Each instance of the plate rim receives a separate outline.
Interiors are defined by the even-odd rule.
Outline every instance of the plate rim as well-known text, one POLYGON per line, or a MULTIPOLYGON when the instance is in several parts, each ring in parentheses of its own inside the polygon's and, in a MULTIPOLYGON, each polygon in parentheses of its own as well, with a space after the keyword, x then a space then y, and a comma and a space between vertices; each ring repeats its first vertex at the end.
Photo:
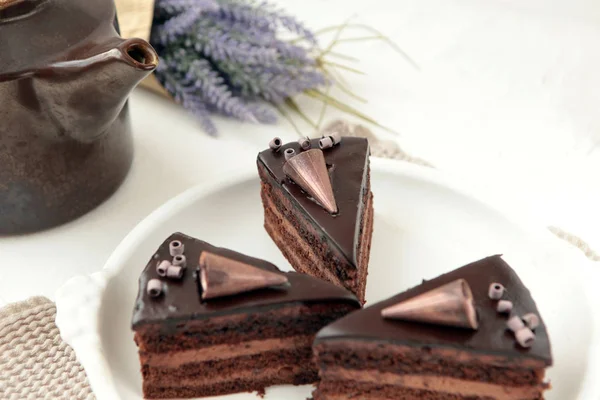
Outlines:
MULTIPOLYGON (((128 258, 153 229, 161 222, 203 197, 229 187, 258 178, 254 169, 245 169, 232 173, 218 175, 203 183, 194 186, 173 197, 155 209, 138 223, 120 242, 105 263, 101 270, 89 275, 77 276, 69 280, 56 291, 55 298, 57 307, 56 324, 64 341, 73 348, 78 359, 84 368, 93 391, 98 399, 120 399, 112 376, 112 372, 104 355, 98 326, 99 322, 100 302, 106 286, 123 265, 120 260, 128 258)), ((443 173, 438 170, 398 160, 385 159, 371 156, 371 168, 385 173, 397 174, 438 186, 459 194, 482 205, 501 216, 528 235, 544 244, 558 243, 559 239, 553 236, 549 231, 542 229, 543 225, 529 216, 514 210, 508 211, 476 192, 448 174, 443 173)), ((579 395, 580 400, 600 399, 600 386, 593 377, 600 375, 600 314, 592 322, 593 328, 588 366, 579 395)), ((582 278, 585 269, 600 279, 600 271, 592 269, 591 263, 576 249, 563 243, 560 250, 582 268, 574 278, 585 288, 586 296, 592 305, 595 301, 600 305, 600 296, 594 296, 591 286, 587 286, 582 278)), ((541 245, 534 250, 541 251, 541 245)))

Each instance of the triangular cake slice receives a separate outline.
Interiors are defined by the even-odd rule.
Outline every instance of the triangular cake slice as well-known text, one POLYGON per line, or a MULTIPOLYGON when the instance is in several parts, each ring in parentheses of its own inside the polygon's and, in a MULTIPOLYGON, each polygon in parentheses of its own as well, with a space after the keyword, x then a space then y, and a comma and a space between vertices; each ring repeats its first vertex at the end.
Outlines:
POLYGON ((314 394, 314 400, 337 400, 350 398, 386 400, 397 399, 433 399, 540 400, 548 386, 544 381, 545 368, 552 365, 551 348, 547 330, 529 291, 510 267, 500 256, 492 256, 462 267, 365 309, 351 314, 319 331, 313 347, 318 364, 321 382, 314 394), (476 323, 459 323, 449 326, 470 314, 471 305, 477 313, 476 323), (455 316, 444 316, 435 312, 444 309, 455 316), (458 299, 463 300, 464 307, 457 307, 458 299))
POLYGON ((306 140, 304 149, 301 143, 294 142, 268 149, 258 155, 257 163, 261 182, 261 193, 264 209, 266 230, 295 270, 327 280, 352 291, 364 304, 364 299, 373 225, 373 197, 370 186, 369 156, 370 152, 367 138, 341 137, 337 144, 331 145, 333 139, 325 136, 331 146, 320 149, 320 139, 306 140), (320 159, 324 159, 324 165, 319 165, 320 159))
POLYGON ((245 391, 263 391, 265 387, 277 384, 303 384, 316 382, 317 370, 312 361, 311 346, 317 331, 327 324, 360 307, 358 300, 352 293, 328 282, 295 272, 285 273, 269 262, 209 244, 177 232, 170 236, 150 259, 139 279, 139 291, 133 312, 132 325, 139 351, 145 398, 183 398, 212 396, 245 391))

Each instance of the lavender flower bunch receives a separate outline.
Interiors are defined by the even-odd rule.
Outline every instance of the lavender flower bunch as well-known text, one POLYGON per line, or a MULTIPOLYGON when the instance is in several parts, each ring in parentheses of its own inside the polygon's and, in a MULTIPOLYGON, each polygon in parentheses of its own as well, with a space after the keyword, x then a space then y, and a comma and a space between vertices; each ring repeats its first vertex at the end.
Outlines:
POLYGON ((199 118, 205 131, 210 134, 216 134, 216 128, 211 118, 211 113, 215 112, 249 122, 274 123, 278 116, 276 110, 264 103, 270 103, 277 108, 291 98, 301 93, 329 85, 329 79, 317 63, 313 55, 316 48, 316 37, 301 23, 265 2, 252 0, 157 0, 151 41, 161 56, 161 63, 156 72, 158 79, 169 93, 181 104, 199 118), (282 31, 294 35, 301 40, 287 41, 279 38, 282 31))

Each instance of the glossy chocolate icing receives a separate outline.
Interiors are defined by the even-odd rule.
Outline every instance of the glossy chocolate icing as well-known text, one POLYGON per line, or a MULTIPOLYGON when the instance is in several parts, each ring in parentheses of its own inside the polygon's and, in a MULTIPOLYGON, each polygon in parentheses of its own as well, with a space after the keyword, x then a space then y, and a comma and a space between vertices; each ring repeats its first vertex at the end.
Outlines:
POLYGON ((125 178, 132 161, 133 145, 126 101, 131 90, 157 66, 158 58, 151 46, 141 39, 121 39, 115 27, 115 8, 112 0, 5 0, 0 2, 0 133, 0 235, 30 232, 61 224, 79 216, 98 205, 113 193, 125 178))
POLYGON ((488 290, 491 283, 496 282, 503 284, 507 290, 503 298, 512 301, 514 306, 512 315, 523 315, 527 313, 534 313, 541 317, 535 303, 527 289, 513 270, 500 256, 496 255, 472 263, 431 280, 398 295, 360 311, 355 312, 331 324, 320 331, 316 338, 316 344, 332 340, 355 340, 378 341, 417 347, 447 347, 487 354, 507 356, 513 358, 524 357, 540 359, 548 365, 552 364, 551 348, 547 330, 543 322, 535 329, 536 339, 532 347, 526 350, 517 344, 513 333, 506 329, 507 316, 496 312, 497 301, 488 298, 488 290), (464 329, 385 319, 381 317, 381 310, 394 304, 460 278, 465 279, 471 287, 479 319, 479 329, 475 331, 464 329))
MULTIPOLYGON (((294 142, 283 145, 277 152, 268 149, 259 153, 257 162, 263 165, 279 185, 283 188, 283 192, 291 198, 301 212, 312 220, 317 228, 323 232, 323 236, 341 256, 347 260, 350 265, 357 266, 357 245, 360 233, 361 219, 363 208, 363 191, 365 187, 368 171, 369 145, 366 138, 343 137, 341 143, 329 149, 323 151, 326 163, 329 168, 332 186, 339 213, 334 215, 330 214, 320 205, 311 198, 282 171, 285 160, 284 151, 289 148, 293 148, 299 154, 302 150, 298 142, 294 142)), ((312 139, 311 144, 313 149, 318 147, 319 139, 312 139)))
POLYGON ((231 250, 213 246, 205 242, 176 232, 163 242, 155 256, 151 258, 139 279, 139 290, 133 314, 132 323, 133 330, 145 324, 158 323, 168 328, 180 322, 195 319, 204 319, 224 315, 260 312, 294 303, 333 302, 347 302, 361 307, 356 297, 347 290, 313 277, 293 272, 284 273, 267 261, 247 256, 231 250), (208 251, 267 270, 284 274, 288 277, 289 286, 262 289, 227 297, 202 301, 197 278, 197 268, 199 257, 203 251, 208 251), (179 240, 184 244, 187 261, 187 267, 181 280, 173 280, 159 277, 156 271, 156 264, 163 260, 170 260, 169 243, 173 240, 179 240), (165 291, 159 298, 151 298, 146 291, 146 284, 151 279, 161 279, 165 284, 165 291))

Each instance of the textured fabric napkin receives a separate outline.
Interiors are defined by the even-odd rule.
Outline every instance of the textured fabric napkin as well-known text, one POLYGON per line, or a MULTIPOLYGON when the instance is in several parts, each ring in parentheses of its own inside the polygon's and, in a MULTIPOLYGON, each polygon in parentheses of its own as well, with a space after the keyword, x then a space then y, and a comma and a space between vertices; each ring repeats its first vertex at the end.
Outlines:
POLYGON ((56 309, 54 303, 44 297, 34 297, 25 301, 9 305, 0 310, 0 400, 41 399, 90 400, 95 399, 88 384, 84 370, 78 362, 72 349, 62 341, 55 323, 56 309))
MULTIPOLYGON (((0 400, 44 399, 92 400, 96 398, 91 391, 84 370, 78 362, 72 349, 61 340, 58 329, 55 324, 56 308, 53 302, 43 297, 35 297, 22 302, 9 305, 0 310, 0 400)), ((376 156, 401 160, 428 167, 434 167, 426 161, 412 156, 403 151, 395 142, 378 140, 367 128, 359 125, 351 125, 343 121, 335 121, 324 128, 323 134, 334 130, 341 131, 344 136, 365 136, 370 140, 372 154, 376 156)), ((591 260, 600 261, 600 255, 592 250, 583 240, 556 227, 549 227, 551 231, 560 238, 581 249, 591 260)))

